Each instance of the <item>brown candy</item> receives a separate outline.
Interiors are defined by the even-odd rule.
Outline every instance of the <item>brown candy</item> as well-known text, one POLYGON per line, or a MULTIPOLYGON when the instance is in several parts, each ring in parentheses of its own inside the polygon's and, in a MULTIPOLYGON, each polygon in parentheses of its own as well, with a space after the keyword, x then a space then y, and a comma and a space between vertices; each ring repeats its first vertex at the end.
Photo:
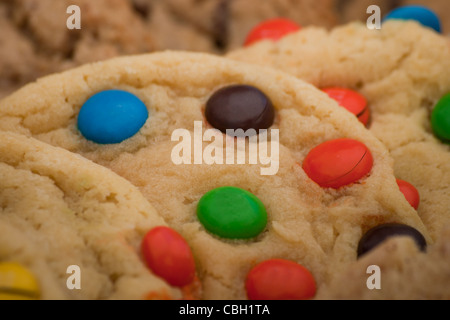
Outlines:
POLYGON ((205 115, 208 122, 215 128, 225 133, 228 129, 233 130, 243 129, 245 131, 252 129, 258 131, 264 129, 268 129, 273 125, 275 116, 275 111, 271 101, 265 94, 258 89, 254 87, 246 85, 235 85, 223 88, 216 92, 208 101, 206 106, 205 115))

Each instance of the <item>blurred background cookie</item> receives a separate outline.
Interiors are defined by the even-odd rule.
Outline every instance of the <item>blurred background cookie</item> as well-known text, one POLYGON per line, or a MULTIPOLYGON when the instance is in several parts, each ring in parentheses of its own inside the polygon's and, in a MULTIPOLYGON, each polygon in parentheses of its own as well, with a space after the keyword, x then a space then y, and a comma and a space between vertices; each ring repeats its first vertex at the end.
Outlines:
POLYGON ((154 42, 144 23, 137 19, 130 3, 122 0, 74 1, 63 0, 59 1, 49 0, 9 0, 0 4, 0 41, 1 45, 0 54, 0 67, 1 81, 0 96, 5 95, 15 88, 44 75, 66 69, 78 64, 105 59, 111 57, 124 54, 132 54, 155 49, 154 42), (65 24, 69 16, 66 12, 68 6, 74 3, 80 6, 82 13, 82 30, 69 30, 65 24))
POLYGON ((3 0, 0 4, 0 99, 25 84, 45 75, 63 70, 86 63, 103 60, 117 56, 144 53, 168 49, 220 53, 230 48, 241 45, 247 32, 259 21, 278 16, 286 16, 304 25, 313 24, 330 27, 336 24, 338 20, 334 8, 334 0, 321 0, 322 5, 318 6, 311 0, 289 1, 270 0, 264 1, 248 0, 102 0, 3 0), (66 12, 69 5, 78 5, 81 10, 81 30, 69 30, 65 24, 70 15, 66 12))
MULTIPOLYGON (((169 11, 174 15, 189 22, 190 24, 207 33, 215 45, 220 49, 230 49, 238 47, 244 42, 246 34, 258 23, 265 20, 280 17, 286 17, 302 25, 318 25, 326 27, 332 27, 339 21, 336 9, 336 0, 320 0, 318 5, 317 1, 311 0, 232 0, 160 0, 159 2, 165 3, 169 11)), ((135 2, 148 3, 148 0, 134 0, 135 2)))

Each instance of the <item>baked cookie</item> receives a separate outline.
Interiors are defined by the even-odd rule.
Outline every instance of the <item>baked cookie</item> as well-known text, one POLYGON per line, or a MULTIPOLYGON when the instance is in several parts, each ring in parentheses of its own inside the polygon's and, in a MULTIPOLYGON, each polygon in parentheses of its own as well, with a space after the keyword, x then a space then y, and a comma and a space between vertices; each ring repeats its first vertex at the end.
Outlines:
POLYGON ((64 70, 83 64, 128 54, 146 53, 157 50, 170 49, 205 51, 212 51, 216 48, 211 37, 187 22, 181 21, 171 13, 165 4, 155 1, 146 1, 150 6, 147 12, 143 12, 142 6, 135 5, 132 0, 99 0, 95 1, 83 0, 9 0, 0 2, 0 73, 0 97, 5 96, 25 84, 45 75, 64 70), (79 5, 81 17, 81 30, 69 30, 66 23, 70 16, 66 11, 70 5, 79 5))
MULTIPOLYGON (((372 119, 368 125, 372 133, 382 141, 389 150, 395 161, 395 173, 397 178, 408 182, 418 189, 422 201, 417 211, 435 240, 443 226, 450 225, 450 148, 444 134, 435 137, 430 119, 432 111, 440 99, 444 105, 447 100, 446 96, 450 91, 450 47, 448 39, 431 30, 411 21, 406 22, 393 20, 384 23, 381 30, 369 30, 365 24, 354 23, 339 27, 329 32, 321 28, 307 28, 287 36, 278 42, 263 41, 228 54, 229 58, 277 68, 309 82, 320 88, 338 87, 353 90, 363 95, 367 100, 372 119)), ((445 112, 441 118, 445 122, 445 112)))
POLYGON ((432 242, 416 211, 410 206, 396 184, 391 159, 385 147, 356 119, 325 94, 308 84, 284 73, 205 54, 165 52, 147 55, 121 58, 85 66, 63 73, 47 77, 27 86, 0 102, 0 129, 24 134, 77 153, 111 169, 137 186, 170 226, 184 237, 192 249, 203 291, 202 299, 289 298, 312 298, 317 284, 318 293, 337 274, 358 257, 357 249, 362 236, 374 227, 391 223, 401 224, 423 244, 432 242), (308 278, 308 284, 300 296, 289 292, 289 285, 296 281, 274 281, 271 272, 280 264, 282 269, 293 269, 298 279, 308 278), (267 290, 260 288, 266 277, 271 288, 267 290), (239 127, 249 131, 238 132, 239 127))
POLYGON ((151 33, 135 13, 130 3, 126 0, 94 1, 78 0, 74 1, 62 0, 11 0, 0 3, 0 18, 2 29, 0 34, 1 48, 0 72, 4 83, 0 89, 6 94, 11 92, 41 76, 66 69, 81 64, 111 58, 121 54, 129 54, 147 52, 156 49, 151 33), (70 30, 66 27, 69 16, 66 9, 71 5, 79 5, 81 12, 81 30, 70 30))
POLYGON ((317 299, 334 300, 352 300, 356 299, 367 300, 446 300, 450 300, 450 291, 448 286, 450 282, 450 236, 449 229, 445 229, 436 243, 428 249, 427 253, 420 252, 414 242, 409 238, 391 239, 369 254, 351 265, 347 270, 337 277, 329 287, 321 292, 317 299), (380 283, 375 279, 370 279, 371 275, 375 275, 373 268, 368 270, 368 266, 376 266, 380 268, 380 283), (378 287, 368 291, 368 283, 378 287))
POLYGON ((286 16, 304 25, 314 23, 328 27, 334 26, 337 20, 333 6, 334 0, 324 0, 319 8, 310 0, 292 1, 266 0, 261 6, 261 1, 245 0, 211 0, 203 1, 181 0, 44 0, 9 0, 0 2, 0 75, 0 97, 4 97, 27 83, 50 73, 58 72, 84 64, 103 60, 123 55, 145 53, 168 49, 220 53, 243 44, 245 33, 255 24, 265 19, 280 16, 286 16), (70 16, 66 9, 72 5, 79 5, 81 16, 81 30, 69 30, 66 23, 70 16))
POLYGON ((136 187, 107 169, 68 151, 51 146, 34 139, 11 133, 0 132, 0 299, 42 299, 46 300, 63 299, 107 299, 182 298, 181 290, 171 286, 150 271, 140 253, 141 242, 147 232, 166 225, 136 187), (78 273, 79 283, 70 278, 75 269, 78 273), (74 288, 71 284, 82 286, 74 288))
POLYGON ((319 6, 316 1, 308 0, 230 0, 164 0, 164 2, 174 14, 186 20, 191 24, 208 33, 221 49, 229 50, 241 46, 244 42, 246 34, 256 25, 264 20, 282 17, 289 18, 297 23, 304 25, 316 25, 330 28, 336 25, 338 21, 338 16, 336 10, 336 0, 321 0, 319 6))

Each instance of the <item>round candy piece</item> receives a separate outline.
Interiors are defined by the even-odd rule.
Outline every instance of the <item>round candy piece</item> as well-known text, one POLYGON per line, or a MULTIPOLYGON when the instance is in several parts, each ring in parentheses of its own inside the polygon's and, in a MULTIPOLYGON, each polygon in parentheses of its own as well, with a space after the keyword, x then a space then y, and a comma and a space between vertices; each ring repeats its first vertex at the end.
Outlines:
POLYGON ((267 39, 271 40, 276 41, 280 39, 288 34, 295 32, 301 29, 301 26, 290 20, 285 18, 278 18, 265 21, 259 24, 252 29, 249 33, 245 41, 244 46, 248 46, 258 41, 267 39))
POLYGON ((401 192, 402 192, 407 200, 411 205, 411 206, 417 210, 419 206, 420 202, 420 195, 418 191, 413 185, 408 182, 398 179, 397 178, 397 183, 399 187, 401 192))
POLYGON ((149 117, 146 105, 138 98, 134 95, 125 91, 117 90, 107 90, 94 95, 85 102, 80 111, 78 118, 78 128, 84 137, 89 140, 99 144, 117 144, 135 135, 143 126, 149 117))
POLYGON ((432 113, 431 120, 433 130, 438 138, 450 144, 450 93, 442 98, 435 107, 432 113))
POLYGON ((257 134, 259 130, 270 128, 273 124, 275 116, 275 111, 271 101, 265 94, 258 89, 254 87, 246 85, 234 85, 223 88, 218 91, 208 100, 205 111, 205 115, 208 122, 215 128, 225 133, 229 130, 235 130, 242 129, 246 131, 253 128, 257 134))
POLYGON ((334 87, 330 88, 324 88, 323 91, 329 95, 333 99, 337 101, 339 105, 343 107, 353 114, 366 126, 368 125, 370 118, 370 110, 367 101, 364 96, 352 90, 344 88, 339 88, 334 87))
POLYGON ((310 271, 301 265, 291 261, 279 259, 275 259, 266 261, 254 267, 247 276, 246 283, 246 287, 247 295, 249 300, 305 300, 312 299, 316 293, 316 283, 310 271))
POLYGON ((440 33, 442 29, 440 20, 437 14, 428 8, 423 6, 415 5, 408 6, 403 6, 393 10, 384 18, 384 21, 392 19, 409 20, 414 20, 420 23, 424 26, 431 28, 440 33))
POLYGON ((195 262, 190 248, 182 236, 172 229, 167 227, 156 227, 146 234, 142 242, 141 249, 146 262, 149 268, 157 275, 163 278, 172 286, 181 287, 188 285, 195 279, 195 262))
POLYGON ((309 177, 323 188, 331 188, 338 189, 356 182, 370 173, 373 166, 373 158, 369 149, 361 142, 351 139, 338 139, 326 142, 311 150, 303 162, 303 169, 309 177))
POLYGON ((39 299, 40 292, 39 290, 39 286, 35 277, 30 271, 19 263, 9 262, 0 263, 0 300, 35 300, 39 299))
POLYGON ((386 225, 381 225, 370 230, 363 236, 359 243, 357 253, 358 257, 360 257, 366 253, 370 251, 382 243, 386 240, 392 237, 399 236, 408 236, 414 239, 414 240, 421 251, 425 251, 427 246, 426 240, 421 233, 417 230, 409 226, 400 224, 384 224, 386 225))
POLYGON ((200 199, 197 210, 197 214, 200 221, 209 232, 223 238, 232 239, 248 239, 256 237, 266 228, 267 222, 267 212, 262 202, 253 194, 245 190, 234 187, 221 187, 208 192, 200 199))

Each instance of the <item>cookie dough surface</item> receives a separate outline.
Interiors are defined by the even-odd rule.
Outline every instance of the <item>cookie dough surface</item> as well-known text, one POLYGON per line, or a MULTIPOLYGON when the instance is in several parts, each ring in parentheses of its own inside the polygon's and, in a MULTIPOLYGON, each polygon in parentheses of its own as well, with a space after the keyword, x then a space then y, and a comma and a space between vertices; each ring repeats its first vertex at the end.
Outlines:
MULTIPOLYGON (((417 214, 399 190, 393 174, 392 161, 385 147, 351 115, 314 87, 286 74, 205 54, 166 52, 148 55, 121 58, 86 66, 42 79, 26 87, 0 102, 0 129, 24 134, 80 154, 111 169, 137 186, 170 226, 182 234, 190 245, 196 259, 198 276, 203 284, 203 299, 246 299, 244 280, 250 269, 258 263, 268 259, 281 258, 296 261, 311 270, 320 289, 349 263, 356 260, 356 249, 361 236, 369 229, 380 224, 392 222, 403 223, 417 229, 431 242, 428 232, 417 214), (243 84, 256 87, 267 95, 274 105, 276 112, 274 125, 270 129, 279 129, 279 169, 276 175, 261 176, 261 164, 227 165, 187 164, 175 165, 171 158, 173 148, 179 143, 170 140, 175 129, 187 129, 193 137, 195 120, 203 123, 203 132, 209 127, 204 117, 205 104, 218 89, 235 84, 243 84), (121 89, 133 93, 143 101, 148 109, 150 116, 143 128, 133 137, 117 145, 100 145, 87 141, 77 129, 77 117, 81 107, 94 93, 110 89, 121 89), (196 216, 198 200, 209 191, 222 186, 235 186, 251 192, 261 200, 267 210, 268 224, 263 233, 251 240, 226 240, 207 232, 196 216), (339 138, 355 139, 364 143, 374 156, 374 165, 369 175, 357 183, 337 190, 322 188, 308 178, 301 166, 309 151, 320 143, 339 138)), ((209 145, 203 142, 203 150, 209 145)))
POLYGON ((395 173, 397 178, 408 181, 418 188, 422 201, 418 211, 420 216, 436 240, 442 227, 450 224, 450 146, 440 141, 433 135, 429 118, 432 109, 439 100, 450 91, 450 46, 448 39, 414 22, 391 21, 384 24, 380 31, 366 29, 366 24, 354 23, 336 28, 329 32, 320 28, 308 28, 286 37, 277 43, 263 41, 252 46, 231 52, 227 57, 239 60, 277 68, 309 82, 320 88, 336 86, 349 88, 359 91, 367 98, 372 113, 371 132, 386 145, 395 161, 395 173))
POLYGON ((150 229, 166 224, 138 190, 127 181, 110 171, 66 150, 50 146, 34 139, 11 133, 0 132, 0 262, 16 262, 29 269, 37 280, 41 299, 47 300, 72 299, 92 300, 97 299, 143 299, 148 296, 180 298, 181 293, 150 272, 140 256, 140 241, 150 229), (67 273, 68 267, 77 265, 80 271, 81 289, 69 290, 66 283, 72 273, 67 273))

